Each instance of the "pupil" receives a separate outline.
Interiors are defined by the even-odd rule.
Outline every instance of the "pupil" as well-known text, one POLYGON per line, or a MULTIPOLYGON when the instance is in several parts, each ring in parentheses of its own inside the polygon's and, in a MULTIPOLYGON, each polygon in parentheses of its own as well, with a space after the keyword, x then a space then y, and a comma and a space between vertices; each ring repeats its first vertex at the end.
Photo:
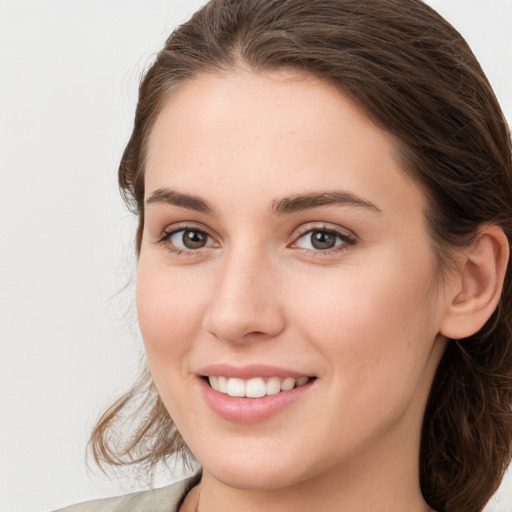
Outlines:
POLYGON ((183 235, 183 243, 187 248, 192 249, 201 248, 205 246, 206 242, 206 237, 203 232, 197 231, 185 231, 183 235))
POLYGON ((322 231, 314 231, 311 236, 311 243, 315 249, 329 249, 334 247, 336 242, 336 238, 334 234, 328 232, 322 231))

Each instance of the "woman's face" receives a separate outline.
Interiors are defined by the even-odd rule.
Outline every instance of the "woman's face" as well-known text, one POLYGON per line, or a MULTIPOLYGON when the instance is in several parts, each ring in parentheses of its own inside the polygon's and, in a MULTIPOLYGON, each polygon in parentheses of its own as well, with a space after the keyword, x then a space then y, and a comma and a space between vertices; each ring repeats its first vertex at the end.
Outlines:
POLYGON ((256 75, 246 71, 225 76, 204 75, 180 88, 165 104, 150 135, 145 180, 146 194, 144 231, 138 270, 137 300, 139 320, 151 371, 159 393, 183 437, 208 474, 231 486, 249 488, 280 488, 332 474, 349 475, 374 467, 392 469, 393 463, 416 476, 421 421, 432 379, 445 344, 438 330, 446 308, 442 285, 436 278, 425 222, 423 194, 398 165, 390 139, 374 125, 345 97, 321 81, 289 72, 256 75))

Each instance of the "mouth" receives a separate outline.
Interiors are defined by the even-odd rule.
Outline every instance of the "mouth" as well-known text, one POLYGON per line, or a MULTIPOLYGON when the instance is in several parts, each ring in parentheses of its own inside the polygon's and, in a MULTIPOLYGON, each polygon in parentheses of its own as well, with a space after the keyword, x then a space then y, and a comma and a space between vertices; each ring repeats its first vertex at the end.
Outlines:
POLYGON ((314 400, 318 377, 302 370, 265 364, 234 365, 223 363, 216 363, 199 368, 196 372, 200 386, 201 394, 206 404, 217 416, 232 423, 245 424, 254 424, 271 420, 275 416, 295 407, 293 404, 307 400, 314 400))
POLYGON ((203 378, 213 390, 231 397, 240 398, 261 398, 267 396, 275 395, 304 386, 316 378, 314 377, 303 376, 298 378, 289 377, 283 378, 275 376, 267 377, 254 377, 249 379, 245 379, 234 377, 228 377, 220 375, 213 375, 209 376, 203 376, 203 378))
POLYGON ((232 423, 245 424, 253 424, 271 420, 274 416, 282 413, 298 401, 304 400, 306 396, 311 396, 312 391, 316 388, 317 377, 292 370, 265 365, 251 365, 243 367, 236 367, 224 364, 215 364, 202 368, 197 374, 201 383, 202 395, 206 403, 217 416, 232 423))

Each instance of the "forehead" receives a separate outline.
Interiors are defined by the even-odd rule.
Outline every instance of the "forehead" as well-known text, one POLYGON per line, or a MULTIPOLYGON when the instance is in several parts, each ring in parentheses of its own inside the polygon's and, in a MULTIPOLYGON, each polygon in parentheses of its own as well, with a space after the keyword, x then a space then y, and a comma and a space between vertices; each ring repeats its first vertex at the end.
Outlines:
POLYGON ((146 166, 146 196, 158 187, 167 186, 180 189, 200 186, 208 195, 223 192, 232 198, 245 196, 249 189, 263 197, 267 194, 300 193, 314 189, 341 188, 350 192, 370 194, 382 204, 397 205, 397 201, 416 212, 424 205, 422 193, 401 168, 395 155, 395 147, 391 137, 377 127, 349 100, 332 86, 313 77, 287 70, 261 74, 243 71, 222 75, 202 75, 178 89, 167 101, 158 116, 149 139, 146 166), (215 186, 220 182, 224 184, 223 191, 215 186))

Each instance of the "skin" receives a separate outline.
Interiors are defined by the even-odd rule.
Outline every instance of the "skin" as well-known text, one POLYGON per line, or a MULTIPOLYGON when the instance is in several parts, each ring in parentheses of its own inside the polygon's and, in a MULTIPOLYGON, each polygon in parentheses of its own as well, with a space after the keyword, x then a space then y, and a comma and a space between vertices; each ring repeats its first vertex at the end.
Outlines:
MULTIPOLYGON (((458 288, 457 280, 442 282, 435 273, 433 256, 425 222, 425 198, 419 187, 408 179, 395 158, 393 141, 362 114, 346 97, 318 80, 288 71, 260 74, 240 70, 222 76, 204 75, 181 87, 165 104, 150 135, 145 179, 147 199, 163 188, 202 198, 216 210, 214 214, 156 200, 147 203, 138 272, 137 299, 139 321, 154 382, 168 410, 188 446, 204 468, 199 511, 338 511, 422 512, 428 509, 419 490, 418 463, 422 416, 436 368, 445 347, 445 339, 440 333, 458 288), (222 420, 206 405, 199 388, 199 368, 214 363, 275 365, 317 377, 310 389, 296 402, 265 421, 249 425, 222 420), (273 203, 286 196, 333 190, 347 192, 373 205, 333 204, 280 214, 271 212, 273 203), (206 247, 176 253, 180 235, 161 241, 165 233, 186 228, 208 234, 206 247), (337 230, 355 242, 350 244, 337 237, 334 251, 314 250, 308 230, 337 230)), ((185 501, 183 510, 195 510, 199 490, 185 501)))

